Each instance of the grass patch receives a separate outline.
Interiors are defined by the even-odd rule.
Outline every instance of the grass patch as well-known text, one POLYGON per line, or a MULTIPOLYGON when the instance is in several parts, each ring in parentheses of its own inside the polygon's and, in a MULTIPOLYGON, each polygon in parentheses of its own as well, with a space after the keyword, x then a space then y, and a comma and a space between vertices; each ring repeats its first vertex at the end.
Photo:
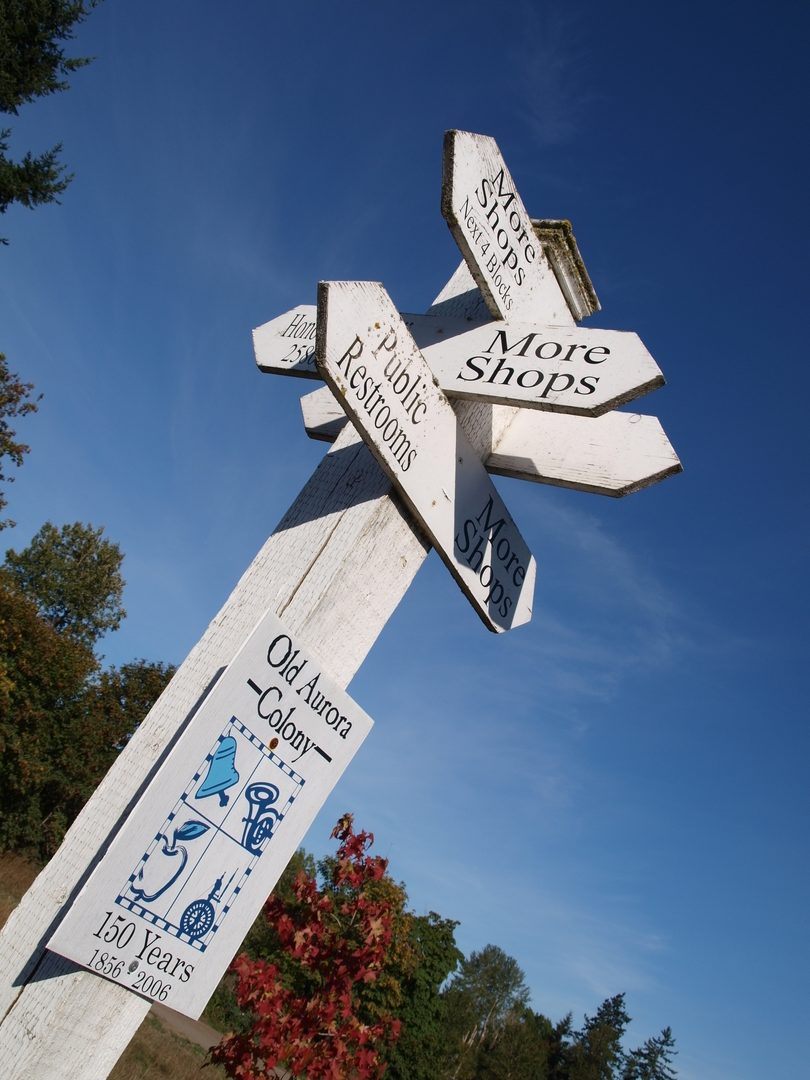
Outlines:
POLYGON ((0 853, 0 927, 4 924, 11 912, 17 905, 21 897, 27 890, 40 870, 40 865, 20 855, 10 852, 0 853))

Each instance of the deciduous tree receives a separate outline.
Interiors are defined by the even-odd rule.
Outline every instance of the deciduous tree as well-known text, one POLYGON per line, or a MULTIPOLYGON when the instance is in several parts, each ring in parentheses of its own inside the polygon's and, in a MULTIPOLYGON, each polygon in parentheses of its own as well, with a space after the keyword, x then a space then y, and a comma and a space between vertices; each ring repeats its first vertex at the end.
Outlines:
POLYGON ((140 660, 102 671, 93 647, 102 631, 116 627, 124 614, 121 604, 121 554, 118 546, 102 538, 102 530, 77 523, 58 529, 47 523, 23 552, 9 551, 0 572, 0 846, 47 859, 54 852, 67 829, 170 678, 173 670, 165 665, 140 660))
POLYGON ((254 960, 242 953, 234 962, 237 1003, 253 1015, 248 1031, 227 1036, 212 1052, 212 1060, 223 1065, 230 1076, 253 1080, 272 1075, 272 1069, 280 1065, 309 1080, 372 1080, 382 1076, 385 1065, 380 1049, 398 1037, 400 1022, 363 991, 378 981, 393 941, 394 915, 390 878, 386 880, 387 861, 366 853, 374 839, 371 833, 355 832, 351 815, 343 816, 332 834, 340 844, 323 888, 312 876, 301 872, 295 882, 293 903, 272 895, 265 908, 266 919, 276 930, 287 963, 254 960))
POLYGON ((477 1054, 480 1046, 502 1028, 507 1017, 517 1008, 528 1004, 529 993, 524 974, 516 960, 491 943, 479 951, 474 951, 461 964, 459 970, 445 991, 447 1042, 450 1053, 448 1064, 449 1075, 459 1080, 475 1076, 477 1054))
POLYGON ((0 572, 0 848, 17 850, 44 860, 53 855, 64 834, 173 673, 166 665, 141 660, 103 671, 88 644, 58 630, 41 616, 35 602, 23 594, 7 576, 0 572))
POLYGON ((40 614, 58 633, 66 633, 91 649, 103 633, 117 629, 126 613, 122 604, 124 582, 121 572, 123 556, 118 545, 103 538, 104 529, 78 522, 57 527, 47 521, 35 535, 28 546, 19 552, 8 549, 2 570, 27 597, 36 603, 40 614))
POLYGON ((65 638, 40 617, 37 606, 0 573, 0 847, 47 857, 61 838, 65 822, 54 822, 52 814, 63 814, 58 798, 58 774, 65 776, 61 761, 63 739, 87 680, 97 667, 93 652, 76 640, 65 638))
MULTIPOLYGON (((20 466, 29 448, 25 443, 18 441, 15 430, 10 421, 36 411, 38 399, 32 395, 34 385, 22 382, 16 374, 10 372, 5 356, 0 352, 0 484, 10 483, 14 479, 5 472, 9 465, 20 466)), ((0 488, 0 513, 4 510, 8 500, 0 488)), ((0 529, 14 524, 13 520, 0 520, 0 529)))
MULTIPOLYGON (((455 944, 454 931, 457 923, 433 912, 418 916, 406 910, 406 891, 386 874, 371 886, 376 899, 388 898, 392 920, 392 940, 377 978, 358 987, 358 1008, 371 1021, 389 1014, 401 1022, 400 1038, 381 1047, 386 1080, 436 1080, 436 1063, 442 1057, 444 1032, 442 1021, 444 1005, 439 989, 463 957, 455 944)), ((276 924, 264 911, 255 921, 243 944, 243 951, 252 959, 273 962, 279 969, 285 984, 306 995, 309 986, 301 981, 300 964, 281 941, 276 924)), ((301 917, 294 883, 300 873, 313 880, 320 874, 321 889, 331 896, 337 868, 335 858, 323 859, 318 867, 311 855, 298 850, 273 890, 273 897, 296 920, 301 917)), ((222 980, 205 1014, 219 1029, 248 1032, 253 1018, 239 1007, 235 997, 233 972, 222 980)))
POLYGON ((525 1005, 517 1005, 507 1015, 499 1029, 493 1030, 478 1050, 475 1071, 476 1080, 545 1080, 548 1074, 548 1061, 553 1029, 549 1020, 525 1005))
POLYGON ((424 916, 405 915, 405 946, 399 954, 395 976, 399 985, 399 1002, 395 1009, 402 1026, 399 1039, 384 1050, 387 1063, 386 1080, 436 1080, 438 1063, 444 1055, 445 1015, 445 1002, 440 993, 442 985, 464 957, 456 945, 454 933, 458 923, 432 912, 424 916))

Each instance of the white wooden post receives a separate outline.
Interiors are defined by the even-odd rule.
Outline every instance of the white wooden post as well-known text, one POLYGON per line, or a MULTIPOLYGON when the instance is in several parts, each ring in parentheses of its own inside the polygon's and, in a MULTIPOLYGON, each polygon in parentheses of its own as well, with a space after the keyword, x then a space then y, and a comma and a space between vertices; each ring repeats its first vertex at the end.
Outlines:
MULTIPOLYGON (((399 602, 430 548, 389 492, 390 484, 352 427, 345 429, 275 530, 67 834, 63 844, 10 917, 0 937, 0 1065, 4 1080, 104 1080, 150 1008, 146 1000, 44 949, 62 912, 100 857, 114 829, 137 798, 155 766, 219 671, 228 664, 264 611, 273 610, 316 651, 329 674, 343 687, 349 682, 399 602)), ((456 411, 479 456, 491 453, 519 410, 460 402, 456 411)), ((571 287, 582 265, 563 258, 551 292, 553 311, 537 305, 535 318, 569 326, 582 314, 583 291, 571 287)), ((481 316, 480 296, 465 268, 441 292, 431 311, 481 316)))

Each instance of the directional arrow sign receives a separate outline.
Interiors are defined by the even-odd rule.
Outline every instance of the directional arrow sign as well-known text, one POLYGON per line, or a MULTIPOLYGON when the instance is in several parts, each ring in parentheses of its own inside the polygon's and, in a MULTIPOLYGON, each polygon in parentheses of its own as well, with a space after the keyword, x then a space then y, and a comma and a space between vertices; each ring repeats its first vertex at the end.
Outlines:
MULTIPOLYGON (((679 459, 656 417, 615 411, 596 418, 590 418, 523 410, 514 417, 497 443, 491 447, 483 462, 487 471, 494 474, 616 497, 627 495, 682 471, 679 459)), ((331 442, 335 440, 347 421, 346 414, 327 387, 322 387, 300 399, 305 429, 310 438, 331 442)), ((493 412, 503 407, 494 405, 493 412)))
POLYGON ((266 373, 285 374, 308 378, 321 378, 315 362, 316 309, 314 305, 300 305, 253 330, 253 340, 257 366, 266 373))
POLYGON ((442 213, 494 318, 522 320, 532 319, 538 310, 553 312, 560 308, 561 296, 551 268, 534 233, 531 221, 494 139, 473 133, 451 130, 445 134, 442 213))
POLYGON ((664 384, 663 374, 636 334, 607 330, 541 326, 536 322, 497 322, 471 329, 425 348, 424 355, 448 396, 583 415, 598 415, 664 384))
POLYGON ((454 410, 433 379, 431 370, 381 284, 365 282, 323 282, 319 285, 316 356, 323 376, 487 626, 498 633, 530 620, 536 564, 485 470, 458 423, 454 410))
MULTIPOLYGON (((635 333, 573 327, 547 327, 534 322, 517 323, 487 322, 483 324, 432 316, 403 314, 402 319, 448 398, 478 400, 583 415, 599 415, 665 383, 660 369, 635 333)), ((315 308, 302 305, 253 331, 257 365, 264 371, 319 378, 314 359, 315 308)))

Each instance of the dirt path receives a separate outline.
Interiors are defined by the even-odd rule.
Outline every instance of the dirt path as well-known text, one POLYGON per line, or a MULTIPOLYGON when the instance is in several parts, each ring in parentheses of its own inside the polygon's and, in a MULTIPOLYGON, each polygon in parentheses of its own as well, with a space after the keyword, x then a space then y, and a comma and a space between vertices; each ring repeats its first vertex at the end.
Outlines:
POLYGON ((194 1020, 160 1004, 154 1004, 151 1010, 164 1026, 206 1050, 220 1041, 221 1034, 202 1021, 194 1020))

